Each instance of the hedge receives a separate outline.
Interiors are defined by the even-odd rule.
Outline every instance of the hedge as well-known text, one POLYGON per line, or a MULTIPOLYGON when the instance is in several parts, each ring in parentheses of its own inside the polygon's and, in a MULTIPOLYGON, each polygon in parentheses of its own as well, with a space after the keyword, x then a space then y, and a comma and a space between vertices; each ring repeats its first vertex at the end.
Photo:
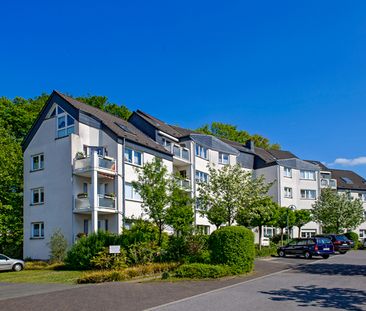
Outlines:
POLYGON ((230 275, 232 274, 230 267, 222 265, 216 265, 197 263, 193 263, 191 264, 184 264, 178 268, 175 272, 175 277, 182 278, 218 278, 230 275))
POLYGON ((254 266, 255 251, 254 244, 254 235, 252 231, 242 226, 230 226, 226 227, 223 227, 213 232, 210 237, 209 242, 209 248, 211 252, 211 262, 214 264, 221 264, 230 266, 233 273, 241 273, 250 272, 254 266))

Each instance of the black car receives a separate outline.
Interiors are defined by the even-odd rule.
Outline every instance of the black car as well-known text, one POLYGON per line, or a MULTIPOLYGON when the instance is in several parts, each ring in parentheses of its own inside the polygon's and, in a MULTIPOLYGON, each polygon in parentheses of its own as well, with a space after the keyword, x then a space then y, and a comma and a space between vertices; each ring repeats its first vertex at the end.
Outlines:
POLYGON ((329 239, 332 241, 334 248, 334 250, 340 253, 340 254, 344 254, 348 251, 352 249, 353 245, 353 241, 350 241, 346 236, 338 234, 324 234, 320 235, 316 235, 316 237, 324 237, 329 239))
POLYGON ((280 257, 284 257, 287 255, 303 256, 307 259, 309 259, 313 256, 320 256, 326 259, 332 254, 334 254, 334 248, 331 240, 327 238, 323 237, 313 237, 315 238, 299 239, 293 239, 286 245, 278 248, 277 252, 280 257))

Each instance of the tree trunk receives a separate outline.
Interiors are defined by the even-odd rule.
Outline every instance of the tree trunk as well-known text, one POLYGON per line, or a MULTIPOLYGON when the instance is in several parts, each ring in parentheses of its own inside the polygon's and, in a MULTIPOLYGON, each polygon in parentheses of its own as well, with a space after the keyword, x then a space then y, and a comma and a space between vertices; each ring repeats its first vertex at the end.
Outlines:
POLYGON ((298 238, 300 238, 300 235, 302 226, 298 226, 298 238))
POLYGON ((261 251, 261 248, 262 244, 261 246, 262 240, 262 226, 257 227, 259 228, 259 248, 261 251))

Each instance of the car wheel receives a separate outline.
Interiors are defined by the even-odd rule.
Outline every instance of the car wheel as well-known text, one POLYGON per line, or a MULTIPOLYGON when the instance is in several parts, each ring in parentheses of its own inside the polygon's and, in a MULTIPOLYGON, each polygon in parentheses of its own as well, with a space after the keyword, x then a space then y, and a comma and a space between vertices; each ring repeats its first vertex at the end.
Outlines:
POLYGON ((340 255, 341 253, 342 255, 347 253, 347 251, 339 251, 340 255))
POLYGON ((15 270, 17 272, 22 270, 23 268, 24 267, 20 264, 19 263, 15 264, 12 268, 14 272, 15 270))
POLYGON ((285 257, 286 255, 284 251, 282 250, 281 249, 278 253, 279 256, 281 257, 285 257))
POLYGON ((327 253, 326 255, 322 255, 323 260, 324 259, 328 259, 329 257, 329 255, 327 253))
POLYGON ((307 250, 304 254, 305 259, 311 259, 312 258, 312 254, 308 251, 307 250))

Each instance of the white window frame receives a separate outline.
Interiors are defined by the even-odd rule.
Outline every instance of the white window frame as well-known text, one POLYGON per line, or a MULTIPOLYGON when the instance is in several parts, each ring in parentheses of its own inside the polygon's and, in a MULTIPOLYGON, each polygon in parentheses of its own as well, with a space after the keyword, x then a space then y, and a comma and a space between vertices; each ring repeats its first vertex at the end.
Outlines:
POLYGON ((125 192, 125 198, 126 200, 137 201, 142 202, 142 199, 140 195, 133 186, 132 183, 126 182, 125 183, 125 188, 124 186, 125 192), (127 189, 132 189, 129 191, 127 191, 127 189), (127 195, 128 193, 128 197, 127 195))
POLYGON ((317 234, 317 230, 315 229, 301 229, 300 236, 301 234, 301 238, 311 238, 315 236, 317 234))
POLYGON ((138 151, 131 148, 125 148, 124 153, 124 159, 125 163, 137 166, 142 166, 143 164, 143 152, 138 151), (135 160, 135 154, 140 154, 141 163, 137 163, 135 160), (126 153, 127 151, 131 151, 131 160, 126 157, 126 153))
POLYGON ((300 179, 307 180, 316 180, 316 175, 315 171, 307 170, 300 170, 300 179))
POLYGON ((210 226, 208 225, 196 225, 196 229, 198 233, 205 235, 210 235, 210 226))
POLYGON ((43 170, 44 168, 44 154, 42 153, 38 153, 40 154, 32 155, 31 158, 31 170, 32 172, 35 171, 43 170), (37 159, 38 159, 38 168, 35 168, 35 164, 34 160, 37 159))
POLYGON ((219 164, 221 164, 225 165, 230 164, 230 155, 227 153, 225 153, 219 152, 219 164), (227 157, 227 161, 224 160, 224 157, 227 157))
POLYGON ((284 187, 284 197, 287 198, 293 198, 293 191, 291 187, 284 187))
POLYGON ((195 180, 198 182, 208 182, 208 179, 209 177, 207 173, 197 170, 196 169, 195 176, 195 180))
POLYGON ((366 238, 366 229, 359 229, 359 238, 362 239, 366 238))
POLYGON ((292 178, 292 168, 288 167, 284 167, 284 177, 292 178))
POLYGON ((56 108, 56 136, 57 138, 61 138, 66 137, 75 132, 75 119, 65 111, 62 107, 58 106, 56 108), (59 127, 59 119, 62 119, 60 118, 65 118, 65 126, 61 127, 59 127), (60 113, 59 113, 58 108, 62 109, 64 111, 60 113), (67 118, 71 118, 72 122, 72 124, 69 124, 69 119, 67 118), (63 131, 65 131, 65 134, 63 135, 59 134, 63 132, 63 131))
POLYGON ((45 199, 44 188, 45 187, 37 187, 39 188, 35 188, 31 189, 31 205, 39 205, 44 204, 45 199), (34 199, 34 194, 37 193, 38 193, 38 202, 35 202, 34 199), (42 192, 43 194, 43 202, 42 199, 42 192))
POLYGON ((208 148, 201 146, 203 145, 197 144, 196 143, 195 151, 195 155, 206 160, 208 160, 208 148))
POLYGON ((35 222, 31 223, 31 238, 34 239, 44 239, 44 222, 35 222), (39 226, 38 229, 38 235, 35 235, 35 226, 39 226))
POLYGON ((300 191, 300 195, 301 199, 306 200, 315 200, 316 198, 316 190, 312 189, 301 189, 300 191), (310 193, 314 193, 314 196, 310 196, 310 193))

